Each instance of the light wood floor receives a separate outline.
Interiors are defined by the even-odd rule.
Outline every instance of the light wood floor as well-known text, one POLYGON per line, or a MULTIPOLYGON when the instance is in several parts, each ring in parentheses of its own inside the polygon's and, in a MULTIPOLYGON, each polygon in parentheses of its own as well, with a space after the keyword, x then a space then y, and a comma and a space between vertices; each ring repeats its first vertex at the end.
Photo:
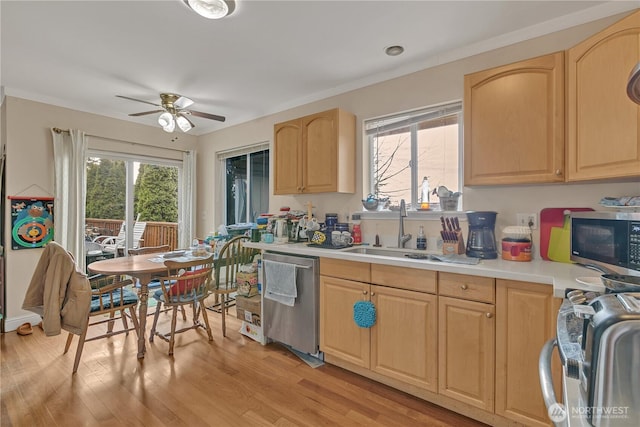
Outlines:
MULTIPOLYGON (((313 369, 277 343, 263 346, 237 333, 241 323, 230 315, 226 338, 222 338, 218 314, 210 312, 215 341, 209 342, 204 331, 189 331, 178 336, 173 358, 166 354, 168 344, 158 339, 147 345, 147 356, 140 362, 136 359, 137 347, 135 333, 86 343, 78 373, 71 375, 76 339, 67 355, 62 355, 67 332, 55 337, 46 337, 38 326, 29 336, 19 336, 14 331, 1 336, 0 423, 1 427, 18 426, 229 426, 484 426, 480 423, 331 365, 313 369)), ((167 326, 169 315, 162 314, 161 321, 167 326)))

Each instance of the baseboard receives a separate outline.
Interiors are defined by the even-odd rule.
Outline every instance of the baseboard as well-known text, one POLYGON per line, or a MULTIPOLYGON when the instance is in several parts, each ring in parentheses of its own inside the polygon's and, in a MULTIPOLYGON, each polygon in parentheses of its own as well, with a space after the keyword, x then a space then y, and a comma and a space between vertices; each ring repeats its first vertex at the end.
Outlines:
POLYGON ((14 331, 21 325, 25 323, 31 323, 32 325, 36 325, 42 321, 42 317, 34 313, 23 316, 9 318, 5 318, 5 332, 10 332, 14 331))

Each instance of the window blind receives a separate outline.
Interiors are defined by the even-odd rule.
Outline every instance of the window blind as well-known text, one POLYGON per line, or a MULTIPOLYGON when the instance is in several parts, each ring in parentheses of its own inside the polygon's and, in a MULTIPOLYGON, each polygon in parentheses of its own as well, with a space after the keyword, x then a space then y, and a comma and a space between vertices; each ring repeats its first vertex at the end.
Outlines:
POLYGON ((406 128, 416 123, 427 122, 420 128, 426 128, 443 125, 443 119, 445 124, 454 124, 458 122, 458 115, 462 110, 462 101, 457 102, 400 113, 388 116, 370 119, 365 121, 365 133, 367 136, 376 135, 383 136, 384 134, 397 133, 397 129, 406 128))
POLYGON ((268 150, 270 145, 268 141, 231 149, 217 152, 217 160, 223 160, 248 154, 261 151, 268 150))

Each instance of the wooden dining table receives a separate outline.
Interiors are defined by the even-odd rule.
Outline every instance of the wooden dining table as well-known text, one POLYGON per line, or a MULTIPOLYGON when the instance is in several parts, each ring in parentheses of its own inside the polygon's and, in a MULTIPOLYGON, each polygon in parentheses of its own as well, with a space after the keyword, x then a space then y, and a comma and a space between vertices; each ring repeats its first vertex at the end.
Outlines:
POLYGON ((94 262, 88 265, 89 272, 108 275, 128 275, 138 279, 140 285, 139 298, 140 302, 139 307, 138 356, 139 359, 143 358, 146 350, 145 336, 147 312, 147 305, 149 293, 149 288, 148 286, 152 279, 166 272, 166 267, 163 261, 158 260, 163 254, 154 253, 139 255, 113 258, 94 262))

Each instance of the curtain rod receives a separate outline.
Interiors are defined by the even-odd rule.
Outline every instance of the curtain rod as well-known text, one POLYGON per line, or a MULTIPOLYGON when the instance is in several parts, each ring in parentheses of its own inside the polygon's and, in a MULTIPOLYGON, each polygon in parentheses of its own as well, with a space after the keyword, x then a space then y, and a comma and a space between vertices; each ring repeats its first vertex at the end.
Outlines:
MULTIPOLYGON (((137 142, 120 140, 96 135, 86 134, 86 136, 105 139, 110 140, 116 142, 134 145, 144 146, 149 147, 166 150, 175 151, 188 154, 189 150, 181 150, 179 149, 162 147, 150 144, 140 143, 137 142)), ((51 129, 56 133, 60 134, 61 133, 70 133, 70 129, 62 129, 55 127, 51 129)))

